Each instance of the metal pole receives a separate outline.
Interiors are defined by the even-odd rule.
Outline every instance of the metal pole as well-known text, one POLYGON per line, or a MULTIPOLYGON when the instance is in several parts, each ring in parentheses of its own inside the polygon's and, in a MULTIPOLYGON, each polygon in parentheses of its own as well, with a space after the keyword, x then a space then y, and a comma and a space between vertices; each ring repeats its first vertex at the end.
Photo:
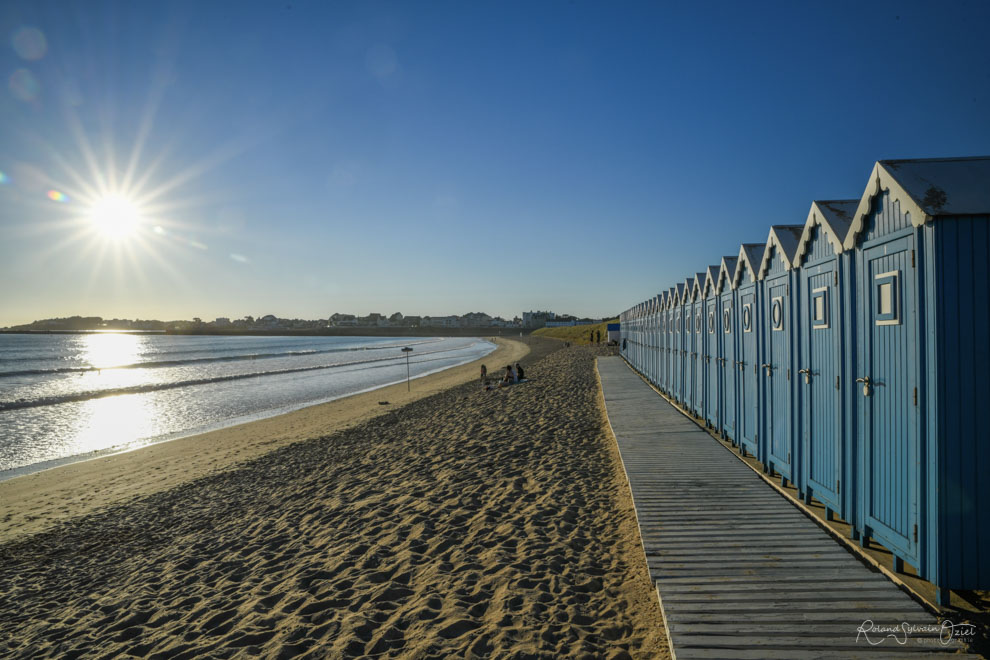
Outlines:
POLYGON ((405 347, 400 350, 405 353, 407 360, 407 392, 410 391, 410 369, 409 354, 414 350, 410 347, 405 347))

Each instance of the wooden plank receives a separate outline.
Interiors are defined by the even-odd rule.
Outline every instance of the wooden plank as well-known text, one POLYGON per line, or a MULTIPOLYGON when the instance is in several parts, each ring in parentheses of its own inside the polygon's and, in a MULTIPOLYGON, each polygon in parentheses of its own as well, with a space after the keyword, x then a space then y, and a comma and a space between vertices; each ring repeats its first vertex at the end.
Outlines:
POLYGON ((775 658, 940 657, 959 649, 914 643, 911 649, 875 647, 856 641, 857 629, 868 619, 890 625, 935 623, 934 617, 883 576, 873 573, 787 500, 706 433, 685 423, 683 417, 616 358, 601 358, 599 368, 609 419, 614 431, 635 506, 648 567, 656 584, 674 658, 775 658))

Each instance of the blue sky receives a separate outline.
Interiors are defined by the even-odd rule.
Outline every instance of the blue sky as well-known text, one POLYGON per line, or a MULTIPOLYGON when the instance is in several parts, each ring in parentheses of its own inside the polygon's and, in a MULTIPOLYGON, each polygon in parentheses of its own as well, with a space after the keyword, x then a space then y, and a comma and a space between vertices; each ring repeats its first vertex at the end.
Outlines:
POLYGON ((0 92, 0 325, 74 314, 168 319, 269 314, 318 319, 334 312, 444 314, 483 311, 510 317, 530 308, 597 316, 618 312, 738 250, 738 243, 764 241, 770 224, 803 223, 812 200, 860 197, 875 159, 990 154, 990 48, 985 40, 989 3, 907 3, 304 2, 5 2, 0 9, 0 66, 7 82, 0 92), (103 196, 129 199, 141 214, 133 234, 109 238, 90 219, 103 196))

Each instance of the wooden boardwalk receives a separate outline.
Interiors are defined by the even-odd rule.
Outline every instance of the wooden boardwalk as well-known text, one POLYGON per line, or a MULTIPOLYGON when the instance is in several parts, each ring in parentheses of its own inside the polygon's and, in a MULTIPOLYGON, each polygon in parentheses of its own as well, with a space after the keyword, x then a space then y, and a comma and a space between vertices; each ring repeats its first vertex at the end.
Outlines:
POLYGON ((890 658, 959 657, 963 647, 954 641, 943 646, 937 632, 903 634, 901 624, 938 626, 936 618, 881 574, 870 570, 725 448, 656 393, 619 357, 604 357, 597 362, 607 409, 631 489, 651 576, 657 587, 672 652, 676 659, 703 658, 890 658), (898 632, 858 632, 868 620, 879 626, 898 626, 898 632))

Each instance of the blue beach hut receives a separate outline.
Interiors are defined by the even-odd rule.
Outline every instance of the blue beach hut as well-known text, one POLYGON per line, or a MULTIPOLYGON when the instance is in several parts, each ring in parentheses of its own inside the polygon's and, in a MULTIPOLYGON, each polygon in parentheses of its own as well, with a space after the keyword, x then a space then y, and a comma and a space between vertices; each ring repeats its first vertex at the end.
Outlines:
POLYGON ((683 375, 681 383, 679 402, 686 408, 690 408, 690 404, 694 385, 694 365, 693 354, 695 349, 693 327, 693 300, 694 278, 689 276, 684 283, 684 291, 681 301, 681 310, 682 320, 681 327, 683 340, 682 351, 682 367, 683 375))
POLYGON ((806 500, 816 497, 826 508, 826 519, 831 520, 836 512, 846 520, 852 520, 847 475, 852 468, 850 453, 844 443, 846 410, 842 397, 842 383, 847 380, 843 357, 848 352, 846 335, 842 331, 844 321, 843 300, 847 298, 847 272, 840 259, 844 241, 859 200, 813 201, 801 235, 794 260, 799 304, 795 321, 796 397, 794 411, 797 418, 795 426, 802 459, 800 479, 806 500))
POLYGON ((676 361, 676 343, 674 335, 674 329, 675 325, 674 314, 676 295, 676 288, 672 287, 668 289, 666 301, 666 312, 665 316, 666 320, 667 344, 666 384, 664 390, 665 394, 672 395, 673 390, 674 368, 676 361))
POLYGON ((939 603, 948 604, 948 589, 990 589, 990 501, 984 481, 990 470, 990 442, 981 413, 990 397, 990 268, 990 157, 975 158, 877 161, 843 244, 852 251, 855 341, 852 402, 857 441, 859 521, 864 541, 874 537, 893 552, 895 571, 907 561, 936 586, 939 603))
POLYGON ((767 470, 772 474, 779 473, 783 482, 796 481, 797 449, 793 442, 794 435, 792 425, 793 386, 791 377, 794 322, 791 289, 793 261, 804 225, 777 225, 771 227, 757 276, 763 283, 763 355, 761 364, 763 428, 765 440, 767 470))
POLYGON ((708 428, 718 429, 720 421, 719 385, 721 368, 720 364, 723 354, 720 327, 719 300, 716 291, 720 266, 708 266, 702 297, 704 302, 703 323, 703 334, 705 338, 705 347, 703 359, 705 371, 704 386, 705 387, 703 412, 708 428))
POLYGON ((762 461, 765 457, 760 449, 759 427, 760 377, 761 342, 758 338, 762 328, 759 315, 760 292, 757 270, 766 247, 764 243, 741 245, 732 281, 738 311, 735 317, 734 329, 737 335, 736 346, 737 354, 735 366, 738 370, 736 384, 738 390, 736 416, 740 450, 744 453, 748 451, 762 461))
POLYGON ((671 394, 677 402, 681 400, 681 390, 684 380, 684 343, 683 320, 683 303, 685 287, 683 283, 678 283, 675 288, 673 304, 673 318, 674 322, 672 330, 674 347, 674 358, 672 368, 672 389, 671 394))
POLYGON ((695 274, 692 292, 692 309, 694 345, 693 366, 694 376, 693 389, 691 394, 690 411, 698 418, 704 419, 704 399, 706 384, 706 366, 704 360, 704 356, 707 350, 707 337, 704 326, 705 303, 703 299, 703 291, 707 276, 706 271, 695 274))
POLYGON ((738 371, 736 364, 736 348, 735 343, 737 335, 734 331, 734 291, 731 284, 738 257, 727 256, 722 258, 715 291, 718 298, 722 352, 718 398, 721 412, 720 434, 736 445, 736 382, 738 371))

